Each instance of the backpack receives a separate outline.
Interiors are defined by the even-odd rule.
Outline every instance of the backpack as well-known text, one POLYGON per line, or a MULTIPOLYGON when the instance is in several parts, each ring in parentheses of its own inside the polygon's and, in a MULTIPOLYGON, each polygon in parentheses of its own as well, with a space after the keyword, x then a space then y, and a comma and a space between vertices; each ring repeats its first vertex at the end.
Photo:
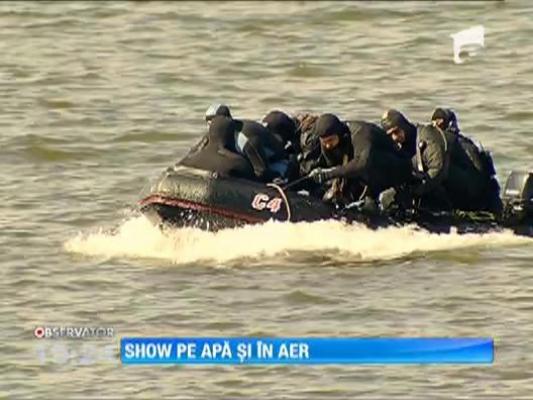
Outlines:
POLYGON ((319 116, 311 114, 303 114, 297 116, 298 126, 298 133, 300 137, 300 144, 301 152, 298 158, 300 165, 300 172, 302 176, 307 174, 318 165, 321 154, 321 149, 319 137, 315 131, 314 126, 319 116))

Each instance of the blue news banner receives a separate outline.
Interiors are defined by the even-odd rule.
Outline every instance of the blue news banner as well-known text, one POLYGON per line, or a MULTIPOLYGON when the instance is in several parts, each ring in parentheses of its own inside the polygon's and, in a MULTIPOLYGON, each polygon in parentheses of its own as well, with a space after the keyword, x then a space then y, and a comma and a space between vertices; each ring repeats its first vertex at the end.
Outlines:
POLYGON ((121 363, 126 364, 288 364, 299 364, 491 364, 494 359, 494 343, 492 338, 260 338, 238 337, 126 337, 121 339, 121 363))

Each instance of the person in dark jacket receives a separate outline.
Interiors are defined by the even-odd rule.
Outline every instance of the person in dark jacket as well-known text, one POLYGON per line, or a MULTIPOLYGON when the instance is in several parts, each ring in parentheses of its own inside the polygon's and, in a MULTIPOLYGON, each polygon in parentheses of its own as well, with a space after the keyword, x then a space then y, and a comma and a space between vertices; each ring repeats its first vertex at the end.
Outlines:
POLYGON ((235 135, 236 127, 234 121, 224 116, 216 116, 211 119, 206 143, 203 147, 192 153, 190 153, 177 164, 195 168, 216 172, 222 175, 253 180, 255 176, 254 172, 249 162, 235 150, 235 135))
POLYGON ((402 113, 394 109, 389 109, 382 115, 381 122, 382 127, 398 147, 400 154, 405 157, 411 159, 416 153, 416 148, 417 126, 409 121, 402 113))
MULTIPOLYGON (((249 161, 253 169, 256 180, 263 182, 270 182, 278 178, 283 178, 286 171, 286 166, 275 164, 285 157, 283 146, 271 133, 271 132, 258 122, 250 120, 242 120, 233 118, 230 110, 227 105, 217 103, 210 106, 205 113, 205 118, 208 128, 216 116, 221 116, 233 121, 234 133, 234 148, 236 152, 249 161)), ((207 143, 207 134, 190 150, 189 155, 194 153, 203 148, 207 143)))
POLYGON ((432 124, 444 131, 450 132, 456 136, 458 150, 451 154, 452 160, 452 167, 459 166, 461 171, 452 171, 452 173, 462 173, 466 175, 464 179, 469 183, 464 187, 450 187, 449 191, 455 193, 461 193, 465 190, 468 195, 457 196, 455 203, 463 210, 480 210, 489 211, 497 214, 501 212, 503 206, 500 197, 500 187, 496 177, 496 173, 491 154, 484 149, 479 147, 469 138, 461 133, 455 112, 447 108, 436 108, 433 113, 431 119, 432 124))
POLYGON ((292 154, 298 154, 300 150, 300 147, 297 135, 297 126, 294 118, 283 112, 278 110, 272 110, 263 117, 261 121, 264 126, 268 129, 277 141, 283 145, 285 152, 292 154))
POLYGON ((454 143, 453 138, 447 136, 440 130, 431 125, 422 126, 413 124, 398 110, 390 109, 383 114, 381 124, 391 138, 398 146, 405 157, 411 158, 412 170, 412 178, 409 183, 409 193, 416 201, 416 206, 421 208, 443 210, 451 210, 453 205, 444 186, 444 181, 449 177, 450 155, 454 143))
POLYGON ((297 158, 301 151, 300 146, 296 122, 294 118, 283 112, 278 110, 272 110, 263 117, 262 123, 270 132, 273 139, 283 147, 283 153, 276 162, 271 163, 271 168, 281 173, 281 175, 290 181, 298 178, 299 174, 297 158))
MULTIPOLYGON (((443 126, 440 121, 423 126, 419 125, 411 134, 404 135, 405 130, 401 126, 407 124, 414 127, 403 114, 396 110, 388 110, 384 115, 382 123, 384 127, 398 145, 404 147, 409 139, 412 143, 414 137, 414 155, 412 159, 413 173, 415 180, 411 185, 411 192, 421 208, 441 210, 448 210, 457 209, 467 211, 478 211, 487 209, 480 201, 480 195, 483 191, 483 182, 473 167, 467 153, 461 145, 459 137, 455 131, 456 123, 451 116, 443 126)), ((411 150, 405 154, 411 154, 413 150, 411 150)))
POLYGON ((287 173, 287 163, 285 163, 287 157, 281 142, 277 140, 267 128, 257 121, 249 120, 235 120, 236 124, 236 143, 237 151, 246 157, 250 162, 254 170, 257 179, 263 182, 270 182, 276 179, 282 179, 286 177, 287 173))
POLYGON ((206 123, 209 125, 214 117, 219 116, 223 116, 234 121, 235 131, 235 148, 238 153, 248 159, 252 166, 257 180, 268 182, 282 174, 269 169, 270 162, 274 159, 281 158, 282 148, 281 142, 277 142, 267 130, 260 123, 250 120, 242 120, 233 118, 228 106, 223 104, 212 104, 207 110, 205 114, 206 123))
MULTIPOLYGON (((207 125, 208 131, 212 120, 216 116, 224 116, 232 119, 229 107, 227 105, 215 103, 208 107, 205 113, 205 120, 207 125)), ((196 144, 192 146, 188 152, 185 157, 187 157, 197 152, 207 145, 208 141, 208 132, 202 136, 202 137, 196 144)))
POLYGON ((402 185, 410 178, 411 169, 410 160, 400 155, 390 137, 377 125, 364 121, 357 121, 341 122, 334 114, 322 114, 317 122, 315 128, 320 140, 322 158, 328 168, 315 168, 310 175, 314 180, 321 183, 330 180, 340 178, 352 183, 358 182, 361 192, 352 193, 353 197, 359 197, 366 196, 374 200, 386 189, 402 185))

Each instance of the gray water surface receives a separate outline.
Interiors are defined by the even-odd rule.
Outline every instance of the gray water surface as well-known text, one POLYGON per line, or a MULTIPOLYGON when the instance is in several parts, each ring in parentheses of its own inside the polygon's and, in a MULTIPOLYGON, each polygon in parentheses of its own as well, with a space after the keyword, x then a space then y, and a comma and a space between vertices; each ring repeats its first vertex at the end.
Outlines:
POLYGON ((271 226, 215 235, 186 231, 163 237, 132 211, 143 187, 159 172, 179 159, 204 132, 203 113, 214 100, 228 103, 237 117, 258 119, 272 108, 297 111, 334 112, 342 117, 377 121, 385 109, 397 106, 415 121, 427 121, 435 105, 452 105, 458 112, 462 128, 493 152, 501 183, 512 169, 533 167, 533 6, 527 1, 491 2, 1 2, 0 7, 0 181, 0 241, 2 250, 0 328, 3 338, 0 366, 0 397, 11 398, 367 398, 527 398, 533 393, 533 271, 533 244, 505 234, 487 237, 445 238, 402 230, 371 234, 362 227, 349 228, 338 225, 271 226), (117 338, 93 344, 99 352, 123 335, 212 336, 493 336, 497 345, 495 364, 482 366, 331 366, 325 367, 167 366, 121 366, 116 354, 110 358, 72 341, 37 341, 32 332, 37 325, 84 325, 114 326, 117 338), (486 27, 486 47, 462 65, 454 64, 450 34, 480 24, 486 27), (85 350, 94 358, 84 366, 80 358, 85 350), (66 346, 71 358, 60 358, 66 346), (41 359, 39 345, 48 353, 41 359))

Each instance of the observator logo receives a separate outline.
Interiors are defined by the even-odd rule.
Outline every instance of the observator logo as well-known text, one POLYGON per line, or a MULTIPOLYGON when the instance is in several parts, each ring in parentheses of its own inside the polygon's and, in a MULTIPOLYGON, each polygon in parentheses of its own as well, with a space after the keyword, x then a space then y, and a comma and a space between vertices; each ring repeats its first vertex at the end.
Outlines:
POLYGON ((35 327, 34 333, 35 337, 40 339, 44 337, 45 333, 44 328, 42 327, 37 327, 36 329, 35 327))
POLYGON ((39 339, 55 339, 60 338, 75 339, 98 338, 109 338, 114 337, 114 328, 110 327, 79 326, 37 326, 33 332, 35 337, 39 339))

